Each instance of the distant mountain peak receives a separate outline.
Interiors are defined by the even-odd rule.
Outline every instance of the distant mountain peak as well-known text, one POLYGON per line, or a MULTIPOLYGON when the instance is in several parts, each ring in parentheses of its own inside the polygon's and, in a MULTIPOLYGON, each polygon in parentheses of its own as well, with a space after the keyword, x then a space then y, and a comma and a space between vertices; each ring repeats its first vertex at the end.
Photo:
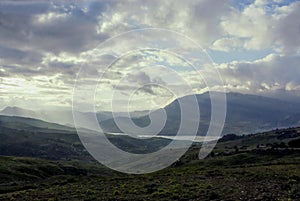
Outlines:
MULTIPOLYGON (((287 101, 274 98, 256 95, 236 93, 234 92, 226 93, 226 105, 227 110, 223 134, 234 133, 240 134, 251 133, 263 130, 267 130, 279 127, 283 127, 298 126, 300 121, 300 104, 293 104, 287 101)), ((167 114, 166 126, 161 130, 160 134, 165 135, 175 135, 178 131, 181 120, 181 115, 180 100, 188 102, 193 95, 189 95, 179 98, 164 107, 167 114)), ((195 94, 197 100, 201 118, 199 124, 198 135, 205 135, 207 131, 211 117, 211 105, 210 94, 207 92, 202 94, 195 94)), ((106 132, 121 132, 113 118, 99 123, 104 129, 106 132)), ((149 118, 144 116, 134 119, 134 122, 141 127, 148 125, 149 118)), ((184 119, 191 122, 196 120, 192 118, 193 107, 186 110, 192 114, 186 117, 191 119, 184 119)), ((222 93, 220 92, 212 92, 215 93, 222 93)))
POLYGON ((13 106, 9 106, 5 107, 1 112, 0 110, 0 114, 4 115, 13 116, 28 117, 33 118, 37 118, 38 116, 35 112, 31 110, 25 109, 19 107, 13 106))

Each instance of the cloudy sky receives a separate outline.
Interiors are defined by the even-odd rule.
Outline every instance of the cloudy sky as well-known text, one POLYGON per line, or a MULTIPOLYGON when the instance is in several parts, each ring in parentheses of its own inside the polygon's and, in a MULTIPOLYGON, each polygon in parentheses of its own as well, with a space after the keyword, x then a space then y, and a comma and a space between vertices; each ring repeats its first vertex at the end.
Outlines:
POLYGON ((300 87, 300 1, 292 0, 192 0, 188 1, 172 0, 147 0, 143 1, 133 0, 107 0, 59 1, 1 0, 0 8, 0 108, 7 106, 18 106, 30 109, 51 108, 71 108, 75 82, 80 83, 81 97, 75 97, 84 109, 84 104, 95 99, 95 104, 98 110, 110 110, 113 95, 117 94, 113 102, 120 111, 128 104, 128 96, 132 109, 139 110, 159 107, 171 101, 174 97, 194 93, 202 93, 208 90, 219 90, 223 88, 230 91, 271 96, 282 98, 299 95, 300 87), (222 84, 209 75, 200 75, 193 67, 193 62, 201 64, 204 69, 213 68, 217 70, 223 80, 222 84), (198 52, 185 41, 194 41, 204 52, 198 52), (211 86, 207 87, 207 79, 211 82, 211 86), (162 31, 153 31, 154 27, 162 31), (86 93, 90 89, 94 93, 86 93), (143 29, 149 31, 137 31, 143 29))

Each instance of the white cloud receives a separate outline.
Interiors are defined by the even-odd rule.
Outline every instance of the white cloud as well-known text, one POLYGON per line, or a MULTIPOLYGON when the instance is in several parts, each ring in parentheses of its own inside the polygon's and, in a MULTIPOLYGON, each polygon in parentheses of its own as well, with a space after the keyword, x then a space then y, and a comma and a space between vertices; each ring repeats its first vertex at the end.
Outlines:
MULTIPOLYGON (((274 53, 264 58, 251 62, 233 62, 218 66, 227 84, 227 89, 241 92, 258 93, 277 90, 292 91, 300 90, 299 86, 300 20, 300 2, 283 2, 279 0, 257 0, 241 8, 235 5, 235 1, 214 1, 210 0, 166 1, 152 0, 140 1, 103 0, 99 1, 80 1, 74 3, 66 1, 54 3, 43 2, 39 3, 26 3, 18 1, 13 4, 0 2, 0 93, 5 94, 10 94, 11 99, 5 95, 5 104, 11 103, 16 104, 16 97, 25 98, 32 104, 34 97, 38 100, 45 99, 45 104, 54 103, 62 105, 70 103, 72 89, 79 67, 84 66, 89 79, 84 80, 85 87, 96 83, 98 73, 105 68, 121 52, 129 47, 133 48, 143 43, 150 44, 154 36, 150 33, 139 41, 134 38, 125 37, 117 44, 107 43, 107 47, 101 49, 105 54, 94 48, 107 39, 127 31, 139 28, 159 28, 168 29, 182 33, 196 41, 202 47, 225 52, 252 50, 262 51, 267 49, 274 53), (31 88, 30 92, 24 89, 31 88)), ((199 93, 207 89, 202 80, 197 74, 188 70, 188 65, 178 58, 167 53, 160 52, 160 58, 153 54, 139 52, 140 56, 134 55, 115 64, 114 69, 105 74, 101 83, 103 87, 103 99, 107 99, 109 93, 121 77, 129 73, 131 82, 119 87, 125 90, 155 80, 162 83, 166 82, 171 84, 174 89, 183 90, 180 82, 170 76, 161 76, 165 79, 150 76, 160 72, 152 68, 152 72, 139 73, 135 70, 150 66, 161 65, 172 66, 174 70, 182 66, 181 76, 185 78, 193 88, 194 92, 199 93)), ((181 41, 168 50, 188 56, 187 45, 181 41)), ((147 91, 149 96, 166 93, 162 90, 154 87, 141 89, 146 97, 147 91)), ((167 42, 163 38, 173 37, 161 34, 160 43, 167 42)), ((212 88, 217 90, 220 86, 212 88)))
POLYGON ((270 1, 264 0, 256 0, 256 1, 243 9, 244 10, 233 9, 230 15, 226 16, 221 23, 221 25, 225 32, 232 37, 244 40, 244 48, 258 50, 270 48, 275 48, 279 47, 283 54, 296 54, 300 47, 300 28, 299 30, 300 23, 298 19, 300 18, 300 2, 291 2, 290 4, 283 6, 279 6, 278 4, 270 5, 270 1))
POLYGON ((299 66, 300 62, 300 56, 280 56, 272 54, 260 60, 252 62, 233 62, 229 64, 224 64, 220 65, 219 69, 227 85, 229 85, 228 89, 234 92, 235 88, 231 86, 244 86, 242 90, 238 90, 241 92, 248 93, 253 93, 273 91, 280 90, 299 90, 300 80, 299 81, 300 74, 300 70, 299 66))
POLYGON ((286 54, 293 54, 297 53, 300 48, 300 2, 296 2, 298 3, 293 3, 292 5, 285 7, 289 10, 286 16, 280 17, 276 28, 274 34, 276 38, 276 41, 282 45, 283 51, 286 54))
POLYGON ((237 50, 241 48, 243 43, 240 38, 222 38, 217 40, 216 40, 210 48, 214 50, 216 50, 228 52, 233 50, 237 50))

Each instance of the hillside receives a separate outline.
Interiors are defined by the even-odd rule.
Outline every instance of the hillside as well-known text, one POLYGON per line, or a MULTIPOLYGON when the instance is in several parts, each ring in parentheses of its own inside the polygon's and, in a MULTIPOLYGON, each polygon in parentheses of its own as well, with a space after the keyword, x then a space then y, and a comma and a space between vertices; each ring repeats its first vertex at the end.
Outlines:
MULTIPOLYGON (((8 107, 6 107, 0 111, 0 115, 5 116, 23 117, 27 118, 36 119, 52 123, 54 123, 62 125, 67 125, 74 128, 73 112, 70 108, 70 110, 38 110, 36 111, 25 109, 24 108, 7 106, 8 107)), ((114 113, 110 111, 100 111, 96 112, 96 114, 98 121, 104 121, 113 118, 113 116, 118 117, 122 117, 127 115, 127 113, 123 112, 116 112, 114 113)), ((91 115, 94 113, 88 112, 84 112, 74 111, 78 116, 86 118, 86 122, 90 121, 91 115)), ((130 116, 136 118, 143 116, 149 112, 150 111, 144 110, 146 111, 135 111, 130 113, 130 116)), ((86 129, 90 129, 88 126, 86 129)))
MULTIPOLYGON (((34 144, 42 144, 46 141, 50 144, 62 143, 68 152, 65 156, 62 152, 53 154, 52 150, 47 149, 43 155, 37 155, 29 157, 20 157, 23 151, 7 154, 9 156, 0 156, 0 200, 116 200, 237 200, 241 199, 246 200, 300 200, 300 195, 300 142, 300 128, 277 129, 272 131, 242 136, 231 134, 227 135, 220 139, 213 152, 204 160, 197 159, 201 144, 196 144, 178 161, 168 168, 157 172, 145 175, 127 175, 110 170, 89 158, 87 152, 85 154, 75 134, 69 133, 64 135, 60 134, 41 133, 34 135, 27 130, 17 130, 1 127, 0 134, 2 141, 12 135, 9 147, 25 139, 34 144), (76 149, 72 146, 76 141, 81 149, 76 149), (52 155, 61 156, 54 159, 48 157, 52 155), (60 136, 60 142, 57 141, 60 136)), ((131 146, 136 143, 130 138, 125 139, 131 146)), ((1 155, 8 146, 4 149, 5 143, 0 144, 1 155)), ((124 142, 121 136, 115 136, 117 142, 124 142)), ((124 148, 124 143, 117 145, 124 148)), ((152 141, 147 145, 158 143, 152 141)))
MULTIPOLYGON (((93 160, 81 143, 75 129, 73 128, 29 118, 18 117, 0 116, 0 155, 11 156, 16 156, 35 157, 54 160, 70 160, 74 159, 83 160, 93 160)), ((168 144, 169 144, 170 140, 161 138, 156 138, 144 140, 133 138, 126 136, 111 135, 107 134, 108 139, 117 146, 125 150, 135 153, 145 153, 155 151, 168 144)), ((94 135, 93 131, 83 129, 82 131, 86 133, 86 135, 94 135)))
POLYGON ((58 132, 65 132, 70 131, 74 132, 76 130, 75 129, 70 127, 61 125, 59 124, 51 123, 40 120, 33 118, 24 117, 16 116, 6 116, 0 115, 0 125, 3 127, 10 128, 14 128, 19 130, 24 129, 33 129, 36 131, 37 131, 41 130, 46 132, 48 131, 53 132, 53 130, 56 130, 58 132))

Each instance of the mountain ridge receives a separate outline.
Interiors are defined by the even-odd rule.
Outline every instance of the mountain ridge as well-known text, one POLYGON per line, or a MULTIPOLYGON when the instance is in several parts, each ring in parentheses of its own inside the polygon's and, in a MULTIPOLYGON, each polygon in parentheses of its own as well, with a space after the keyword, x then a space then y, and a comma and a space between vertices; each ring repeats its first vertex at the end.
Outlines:
MULTIPOLYGON (((249 134, 254 132, 276 128, 295 126, 299 125, 300 121, 300 104, 297 105, 288 101, 268 97, 231 92, 226 94, 227 108, 227 114, 224 127, 223 134, 233 133, 242 134, 249 134)), ((189 95, 177 99, 164 107, 168 117, 166 125, 159 134, 164 135, 172 135, 176 134, 180 123, 180 112, 179 99, 187 99, 194 95, 189 95)), ((199 124, 198 135, 204 135, 207 131, 211 115, 211 106, 209 92, 195 95, 197 99, 200 112, 200 120, 199 124)), ((113 132, 121 132, 113 119, 100 122, 100 124, 106 131, 113 132)), ((144 117, 132 119, 135 124, 142 127, 147 126, 150 122, 149 117, 145 116, 144 117)), ((125 119, 119 118, 118 121, 125 121, 125 119)), ((193 122, 193 119, 188 120, 193 122)))
MULTIPOLYGON (((293 126, 298 126, 300 123, 300 104, 270 97, 260 96, 249 94, 244 94, 233 92, 229 92, 226 94, 227 104, 227 115, 223 134, 226 134, 234 132, 238 134, 244 134, 267 130, 275 128, 283 128, 293 126)), ((10 116, 20 116, 43 120, 47 122, 74 127, 72 111, 69 111, 68 115, 64 112, 53 111, 50 115, 53 118, 45 118, 38 116, 37 112, 16 107, 8 107, 0 111, 0 115, 4 113, 10 116), (69 119, 70 123, 62 123, 61 119, 65 118, 66 115, 69 119), (57 115, 61 118, 56 119, 57 115)), ((188 95, 174 100, 174 101, 164 107, 167 112, 168 118, 165 126, 160 133, 162 135, 174 135, 179 128, 180 120, 180 111, 179 100, 186 99, 194 95, 188 95)), ((211 105, 209 92, 201 94, 195 94, 200 110, 200 120, 199 124, 198 135, 204 135, 207 131, 211 115, 211 105)), ((120 133, 122 132, 117 126, 114 120, 112 112, 102 111, 97 113, 97 117, 101 127, 105 132, 114 133, 120 133)), ((149 116, 144 114, 150 113, 150 111, 135 111, 134 115, 130 114, 134 123, 141 127, 147 126, 150 122, 149 116)), ((124 112, 114 114, 122 123, 128 120, 124 112)), ((93 113, 79 113, 87 123, 92 121, 90 119, 93 113)), ((44 117, 47 117, 47 113, 44 113, 44 117)), ((78 126, 81 127, 86 124, 83 124, 78 126)), ((157 111, 151 111, 154 113, 157 111)), ((191 118, 189 121, 193 121, 191 118)))

